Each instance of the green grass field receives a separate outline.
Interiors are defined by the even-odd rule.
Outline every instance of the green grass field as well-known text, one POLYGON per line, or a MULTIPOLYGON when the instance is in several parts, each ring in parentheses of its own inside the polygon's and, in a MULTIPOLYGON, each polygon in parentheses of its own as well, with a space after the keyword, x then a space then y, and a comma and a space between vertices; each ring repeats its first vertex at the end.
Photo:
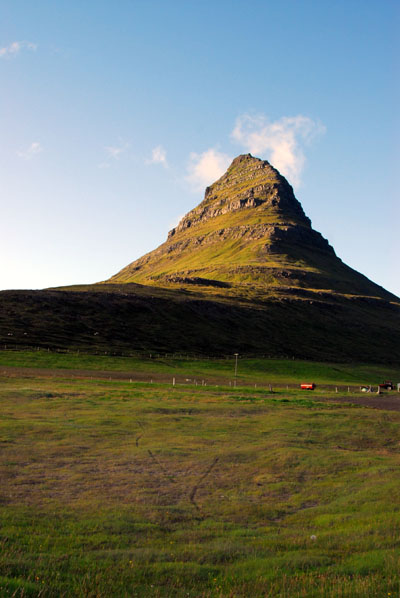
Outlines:
MULTIPOLYGON (((113 372, 139 372, 151 375, 153 373, 184 378, 203 378, 220 379, 224 382, 234 379, 235 359, 233 355, 224 359, 213 359, 209 360, 171 357, 158 357, 153 354, 151 358, 117 357, 106 355, 90 355, 76 352, 62 353, 51 352, 43 351, 0 351, 0 366, 11 366, 37 368, 52 368, 108 371, 113 372)), ((316 362, 296 360, 249 358, 238 359, 237 381, 244 384, 257 383, 299 384, 305 381, 313 381, 320 384, 357 385, 369 384, 376 385, 384 379, 400 380, 400 368, 369 364, 316 362)))
MULTIPOLYGON (((399 596, 400 537, 399 472, 400 456, 399 413, 322 402, 317 390, 311 397, 296 390, 270 393, 250 388, 192 387, 114 381, 0 377, 0 548, 0 596, 87 597, 244 597, 374 597, 399 596)), ((13 354, 13 365, 23 365, 25 358, 38 367, 49 366, 50 360, 63 359, 62 367, 77 367, 74 357, 38 353, 35 364, 28 354, 13 354)), ((94 367, 100 358, 79 356, 79 367, 94 367)), ((248 362, 242 376, 259 373, 258 362, 248 362)), ((120 358, 107 359, 107 370, 121 363, 120 358)), ((333 380, 328 365, 320 378, 333 380)), ((2 365, 11 354, 1 353, 2 365)), ((363 371, 355 369, 355 379, 363 371)))

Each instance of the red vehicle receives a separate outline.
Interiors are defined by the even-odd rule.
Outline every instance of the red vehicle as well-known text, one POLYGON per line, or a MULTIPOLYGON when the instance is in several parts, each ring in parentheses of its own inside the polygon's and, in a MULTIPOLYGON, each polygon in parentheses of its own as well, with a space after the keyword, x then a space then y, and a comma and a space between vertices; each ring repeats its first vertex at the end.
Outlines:
POLYGON ((393 390, 394 388, 392 381, 384 381, 383 383, 379 384, 379 387, 382 389, 393 390))
POLYGON ((301 389, 304 390, 314 390, 315 388, 315 383, 302 383, 300 386, 301 389))

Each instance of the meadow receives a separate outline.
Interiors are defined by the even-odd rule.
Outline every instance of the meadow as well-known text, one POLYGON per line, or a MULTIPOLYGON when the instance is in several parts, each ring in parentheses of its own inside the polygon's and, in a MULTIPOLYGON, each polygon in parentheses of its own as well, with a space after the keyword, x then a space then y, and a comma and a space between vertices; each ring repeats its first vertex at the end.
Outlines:
MULTIPOLYGON (((2 366, 74 370, 79 371, 99 371, 140 375, 147 376, 147 380, 156 379, 166 381, 175 377, 181 381, 187 380, 210 381, 222 384, 234 383, 235 374, 235 355, 229 355, 221 359, 197 359, 190 356, 150 353, 143 356, 119 356, 107 354, 89 354, 76 351, 60 352, 41 350, 0 351, 0 374, 2 366)), ((367 384, 376 385, 385 379, 400 380, 400 368, 390 365, 363 363, 336 363, 286 359, 264 358, 254 358, 238 356, 237 383, 243 385, 267 385, 271 384, 284 385, 290 384, 299 386, 301 382, 312 381, 320 385, 343 386, 351 385, 356 386, 367 384)))
MULTIPOLYGON (((400 540, 399 472, 400 457, 399 413, 326 401, 329 389, 307 394, 295 389, 269 391, 264 388, 186 385, 94 379, 48 378, 39 373, 30 377, 0 375, 0 597, 189 597, 196 598, 273 597, 282 598, 399 596, 400 540)), ((23 365, 26 354, 0 354, 2 365, 23 365)), ((242 369, 241 376, 262 376, 257 360, 242 369)), ((36 367, 44 367, 60 356, 38 352, 36 367)), ((335 379, 326 368, 320 380, 347 382, 343 368, 335 379)), ((348 374, 357 383, 366 371, 349 369, 348 374)), ((63 368, 76 367, 74 356, 64 356, 63 368)), ((97 358, 87 356, 91 366, 79 360, 80 366, 92 369, 97 358)), ((204 373, 212 363, 198 363, 199 373, 204 373)), ((109 357, 105 369, 112 369, 109 357)))

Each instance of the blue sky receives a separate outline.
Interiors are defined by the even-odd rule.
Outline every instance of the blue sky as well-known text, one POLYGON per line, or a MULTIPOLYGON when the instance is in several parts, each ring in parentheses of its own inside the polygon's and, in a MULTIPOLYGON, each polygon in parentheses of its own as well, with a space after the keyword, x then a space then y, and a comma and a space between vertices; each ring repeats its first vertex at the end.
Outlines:
POLYGON ((2 0, 0 4, 0 165, 1 171, 0 288, 36 288, 104 280, 163 241, 178 219, 202 200, 205 186, 213 182, 237 154, 248 152, 271 161, 290 181, 314 227, 327 237, 343 261, 400 296, 399 184, 396 169, 399 162, 399 46, 400 4, 396 1, 326 1, 195 0, 42 1, 2 0))

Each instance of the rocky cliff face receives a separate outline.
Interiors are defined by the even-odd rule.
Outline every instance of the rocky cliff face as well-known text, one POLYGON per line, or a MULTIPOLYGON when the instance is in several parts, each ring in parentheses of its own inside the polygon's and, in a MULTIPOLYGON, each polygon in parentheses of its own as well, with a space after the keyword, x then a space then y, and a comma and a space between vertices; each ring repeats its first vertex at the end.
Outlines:
POLYGON ((259 212, 267 212, 278 216, 291 217, 302 225, 311 228, 311 222, 305 215, 301 205, 294 196, 292 187, 268 162, 253 157, 249 154, 236 157, 228 170, 216 183, 206 188, 204 200, 184 217, 176 228, 169 232, 169 238, 186 229, 200 224, 210 219, 236 211, 259 208, 259 212))
POLYGON ((132 282, 162 286, 174 286, 197 285, 205 288, 210 287, 237 289, 244 285, 251 285, 267 292, 275 291, 282 286, 290 288, 290 292, 297 288, 307 288, 373 296, 389 295, 382 289, 341 262, 326 239, 312 228, 310 219, 306 216, 300 203, 295 197, 291 186, 277 170, 267 162, 247 154, 236 157, 225 174, 205 191, 204 200, 184 217, 175 228, 169 232, 167 240, 158 248, 127 266, 107 282, 115 283, 132 282))

